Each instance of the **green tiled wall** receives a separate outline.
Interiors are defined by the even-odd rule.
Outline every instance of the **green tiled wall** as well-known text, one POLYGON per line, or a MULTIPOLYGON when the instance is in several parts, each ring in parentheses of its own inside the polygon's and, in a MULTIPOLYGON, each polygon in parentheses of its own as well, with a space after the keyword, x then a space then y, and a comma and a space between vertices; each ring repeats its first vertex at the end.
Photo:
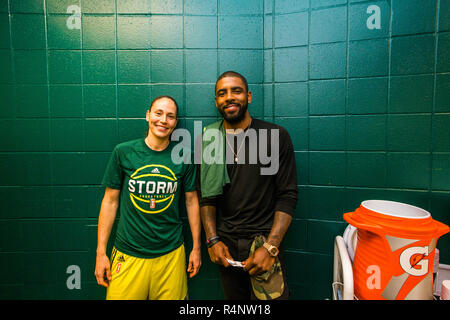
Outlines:
MULTIPOLYGON (((219 74, 230 69, 243 73, 249 81, 254 98, 250 108, 252 115, 283 125, 291 133, 298 169, 299 203, 285 242, 291 292, 294 299, 331 299, 333 239, 347 227, 341 214, 353 210, 364 200, 375 198, 405 202, 429 210, 435 219, 450 224, 450 0, 444 0, 216 0, 0 0, 0 260, 0 299, 103 299, 105 291, 96 284, 94 274, 97 218, 103 189, 99 186, 109 154, 117 143, 142 136, 146 131, 145 111, 151 98, 165 93, 174 96, 180 104, 181 126, 192 131, 194 119, 210 123, 218 117, 213 101, 214 82, 219 74), (81 289, 67 289, 69 265, 78 265, 81 271, 81 289), (368 29, 368 7, 375 5, 379 10, 379 29, 368 29), (67 10, 72 4, 80 8, 80 29, 72 29, 74 16, 67 10)), ((217 270, 203 249, 203 265, 200 274, 189 282, 191 299, 222 299, 217 270)), ((442 263, 450 263, 450 234, 438 241, 442 263)))

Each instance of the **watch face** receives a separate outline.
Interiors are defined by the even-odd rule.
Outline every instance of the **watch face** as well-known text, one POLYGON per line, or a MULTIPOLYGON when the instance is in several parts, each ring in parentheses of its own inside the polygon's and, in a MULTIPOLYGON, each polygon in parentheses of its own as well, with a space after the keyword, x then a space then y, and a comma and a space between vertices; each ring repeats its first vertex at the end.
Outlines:
POLYGON ((276 247, 272 247, 269 252, 271 252, 269 253, 273 256, 276 256, 278 253, 278 249, 276 247))

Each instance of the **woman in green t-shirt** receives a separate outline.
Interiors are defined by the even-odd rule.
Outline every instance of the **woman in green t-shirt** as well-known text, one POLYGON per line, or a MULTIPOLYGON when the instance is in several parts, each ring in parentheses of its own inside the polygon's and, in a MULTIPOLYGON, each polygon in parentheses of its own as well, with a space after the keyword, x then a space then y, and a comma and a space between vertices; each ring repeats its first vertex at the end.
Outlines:
POLYGON ((195 166, 191 163, 180 163, 172 161, 172 152, 174 144, 169 138, 177 124, 178 105, 174 99, 168 96, 160 96, 153 101, 146 115, 148 130, 147 137, 122 143, 116 146, 108 163, 102 183, 106 188, 100 211, 98 225, 98 241, 95 274, 98 284, 107 287, 107 299, 160 299, 167 300, 187 298, 187 285, 186 264, 182 224, 179 214, 180 200, 184 194, 187 215, 193 240, 193 247, 189 257, 187 270, 191 278, 197 274, 201 265, 200 238, 201 226, 197 193, 195 187, 195 166), (117 214, 119 218, 111 261, 106 254, 107 243, 117 214))

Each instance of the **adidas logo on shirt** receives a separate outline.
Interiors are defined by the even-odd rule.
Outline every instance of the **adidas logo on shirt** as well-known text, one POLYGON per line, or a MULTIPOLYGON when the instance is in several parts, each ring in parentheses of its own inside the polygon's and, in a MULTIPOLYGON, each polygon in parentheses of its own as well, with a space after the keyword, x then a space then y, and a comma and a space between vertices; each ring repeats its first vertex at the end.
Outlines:
POLYGON ((160 171, 157 169, 159 168, 155 168, 150 172, 154 173, 158 173, 159 175, 160 171))

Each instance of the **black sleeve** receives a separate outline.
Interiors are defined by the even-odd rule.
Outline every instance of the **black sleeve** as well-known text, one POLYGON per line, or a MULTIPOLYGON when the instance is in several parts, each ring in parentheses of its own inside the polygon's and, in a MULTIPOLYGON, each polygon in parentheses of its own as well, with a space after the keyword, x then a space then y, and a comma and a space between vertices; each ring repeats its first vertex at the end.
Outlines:
POLYGON ((280 139, 279 160, 279 169, 276 175, 275 182, 276 180, 276 192, 275 211, 281 211, 288 214, 293 215, 296 207, 298 198, 297 177, 296 164, 294 151, 292 142, 288 132, 284 128, 280 130, 279 141, 280 139))

